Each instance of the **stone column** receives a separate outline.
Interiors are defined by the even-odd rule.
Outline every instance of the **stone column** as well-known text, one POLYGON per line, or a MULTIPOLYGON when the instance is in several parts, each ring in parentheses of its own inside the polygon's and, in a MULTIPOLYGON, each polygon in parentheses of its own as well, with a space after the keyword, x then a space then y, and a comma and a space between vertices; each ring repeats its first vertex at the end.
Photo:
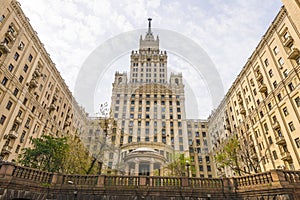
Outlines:
POLYGON ((138 176, 139 174, 139 162, 136 162, 135 165, 135 176, 138 176))
POLYGON ((126 162, 125 171, 125 175, 130 175, 129 166, 128 162, 127 164, 126 162))
POLYGON ((150 176, 153 176, 154 174, 154 163, 152 162, 150 162, 150 170, 149 168, 150 172, 150 176))

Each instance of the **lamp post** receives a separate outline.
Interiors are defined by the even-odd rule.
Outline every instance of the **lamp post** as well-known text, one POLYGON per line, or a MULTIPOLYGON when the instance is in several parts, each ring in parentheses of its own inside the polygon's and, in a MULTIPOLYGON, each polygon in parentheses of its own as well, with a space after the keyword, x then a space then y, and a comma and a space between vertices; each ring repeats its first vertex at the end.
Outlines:
POLYGON ((75 185, 73 181, 69 180, 68 183, 72 185, 74 184, 74 189, 73 193, 74 197, 74 200, 77 200, 77 196, 78 192, 76 187, 76 183, 75 185))
POLYGON ((189 170, 190 164, 188 160, 186 160, 187 173, 187 177, 190 177, 189 170))

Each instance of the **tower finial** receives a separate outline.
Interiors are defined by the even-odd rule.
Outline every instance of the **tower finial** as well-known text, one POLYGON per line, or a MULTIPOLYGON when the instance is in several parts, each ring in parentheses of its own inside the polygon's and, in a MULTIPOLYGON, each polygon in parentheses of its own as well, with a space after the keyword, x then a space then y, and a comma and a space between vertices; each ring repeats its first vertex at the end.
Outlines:
POLYGON ((148 26, 148 32, 150 35, 151 31, 151 22, 152 18, 148 18, 149 23, 148 26))

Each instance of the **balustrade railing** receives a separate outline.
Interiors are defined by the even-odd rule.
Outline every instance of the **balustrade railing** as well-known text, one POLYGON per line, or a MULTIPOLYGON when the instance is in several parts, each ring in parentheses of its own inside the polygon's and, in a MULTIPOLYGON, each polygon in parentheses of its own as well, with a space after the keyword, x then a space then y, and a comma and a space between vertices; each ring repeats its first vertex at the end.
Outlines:
POLYGON ((104 182, 104 186, 139 186, 140 184, 140 177, 136 176, 105 176, 104 182))
POLYGON ((233 178, 236 187, 242 187, 254 185, 268 184, 272 182, 273 181, 272 178, 271 172, 263 172, 265 173, 260 173, 246 176, 233 178))
POLYGON ((98 176, 90 175, 63 175, 63 176, 62 184, 66 184, 83 185, 96 185, 98 181, 98 176))
POLYGON ((290 183, 295 183, 299 184, 300 180, 300 171, 283 171, 284 176, 286 181, 290 183))
POLYGON ((180 187, 182 182, 180 177, 146 177, 149 178, 149 185, 152 187, 180 187))
POLYGON ((68 175, 44 172, 39 170, 15 165, 11 163, 0 163, 0 180, 6 177, 10 177, 14 178, 18 181, 31 181, 39 183, 47 183, 57 185, 63 185, 66 187, 71 184, 82 187, 107 187, 112 186, 133 187, 146 186, 150 188, 168 187, 173 188, 180 188, 185 187, 202 189, 201 188, 207 189, 211 188, 218 189, 223 189, 229 186, 238 190, 239 189, 255 186, 255 187, 274 186, 278 185, 279 182, 286 184, 300 185, 300 171, 274 170, 267 172, 253 174, 245 176, 229 178, 218 178, 214 179, 210 178, 180 177, 169 177, 147 176, 128 176, 118 175, 114 176, 96 175, 68 175))
POLYGON ((221 179, 202 178, 189 178, 189 186, 195 188, 222 188, 223 184, 223 180, 221 179))
POLYGON ((39 170, 26 167, 16 166, 15 166, 13 171, 12 176, 18 178, 22 179, 27 180, 44 183, 50 183, 52 179, 53 174, 52 173, 44 172, 39 170))

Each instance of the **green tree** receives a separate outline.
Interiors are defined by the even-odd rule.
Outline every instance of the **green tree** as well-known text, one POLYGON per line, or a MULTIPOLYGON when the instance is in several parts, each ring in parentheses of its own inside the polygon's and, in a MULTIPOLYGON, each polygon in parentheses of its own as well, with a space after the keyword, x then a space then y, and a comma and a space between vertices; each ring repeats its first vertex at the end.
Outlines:
POLYGON ((250 145, 251 140, 244 138, 239 138, 233 137, 228 139, 221 144, 221 147, 215 156, 215 160, 217 164, 218 168, 223 168, 228 167, 235 172, 240 176, 243 174, 247 174, 256 173, 260 172, 260 164, 266 157, 266 152, 258 158, 255 148, 250 145))
POLYGON ((65 159, 66 153, 68 146, 66 138, 57 138, 46 135, 41 136, 43 137, 31 139, 32 144, 34 148, 27 148, 23 149, 23 153, 19 155, 19 163, 24 166, 39 169, 43 171, 54 172, 59 172, 63 171, 63 164, 65 159))
POLYGON ((167 164, 168 165, 164 168, 168 170, 168 175, 173 176, 177 176, 181 177, 186 176, 190 173, 193 168, 191 168, 190 163, 191 162, 189 157, 185 157, 184 154, 176 154, 174 157, 173 161, 167 164))
POLYGON ((68 137, 67 140, 67 144, 68 146, 65 153, 65 157, 63 165, 63 173, 70 174, 97 174, 98 172, 98 166, 94 165, 94 157, 93 159, 86 148, 79 138, 74 138, 68 137))

